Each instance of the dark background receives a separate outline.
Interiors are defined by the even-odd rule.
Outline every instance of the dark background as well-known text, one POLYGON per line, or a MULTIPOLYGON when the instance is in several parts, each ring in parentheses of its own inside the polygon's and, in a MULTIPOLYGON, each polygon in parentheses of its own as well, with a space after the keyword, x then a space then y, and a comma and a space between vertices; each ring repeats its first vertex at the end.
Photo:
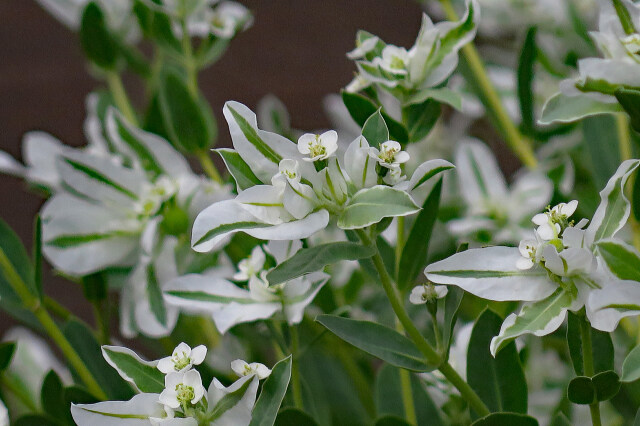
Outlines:
MULTIPOLYGON (((219 146, 230 146, 230 138, 220 111, 226 100, 237 100, 253 108, 264 95, 272 93, 279 97, 291 111, 293 127, 303 129, 314 129, 330 126, 322 110, 322 99, 327 94, 337 92, 351 80, 355 67, 344 55, 354 47, 355 32, 363 28, 393 44, 410 47, 416 36, 421 22, 421 11, 416 2, 400 0, 240 0, 256 14, 254 26, 237 37, 221 60, 200 75, 200 87, 216 113, 220 129, 219 146)), ((85 144, 82 128, 85 113, 84 100, 87 93, 102 85, 89 75, 75 34, 51 17, 32 0, 1 0, 0 8, 0 148, 21 160, 21 137, 29 130, 45 130, 69 145, 77 146, 85 144)), ((32 222, 43 201, 40 197, 27 191, 24 183, 19 179, 0 175, 0 215, 18 234, 30 250, 32 242, 32 222)), ((48 269, 45 278, 45 291, 80 316, 90 319, 90 306, 85 302, 79 286, 52 275, 48 269)), ((5 313, 0 312, 0 333, 14 323, 5 313)), ((125 84, 133 89, 139 81, 126 75, 125 84)))

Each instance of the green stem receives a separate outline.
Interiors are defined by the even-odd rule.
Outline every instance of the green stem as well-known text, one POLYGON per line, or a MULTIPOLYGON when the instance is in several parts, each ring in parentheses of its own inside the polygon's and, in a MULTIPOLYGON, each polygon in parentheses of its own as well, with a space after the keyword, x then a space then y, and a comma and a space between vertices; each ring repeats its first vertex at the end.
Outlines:
POLYGON ((138 127, 138 121, 134 110, 130 102, 120 76, 116 71, 106 71, 106 78, 107 84, 115 102, 116 106, 129 122, 138 127))
POLYGON ((196 155, 204 171, 210 179, 218 183, 223 183, 223 181, 213 162, 210 157, 206 151, 199 151, 196 155))
POLYGON ((44 296, 44 300, 43 301, 45 308, 59 318, 64 321, 68 320, 74 316, 68 309, 55 300, 48 296, 44 296))
POLYGON ((379 275, 381 283, 389 301, 398 319, 411 339, 424 356, 429 364, 437 366, 440 371, 449 381, 453 385, 457 388, 461 395, 468 403, 478 415, 482 417, 491 414, 489 410, 472 388, 464 381, 448 362, 443 362, 440 355, 429 343, 415 326, 405 309, 388 273, 384 265, 384 263, 377 247, 364 230, 360 229, 356 231, 363 244, 375 248, 376 252, 372 258, 375 268, 379 275))
MULTIPOLYGON (((417 425, 417 419, 415 407, 415 402, 413 397, 410 372, 404 369, 399 369, 400 377, 401 390, 403 405, 407 421, 413 425, 417 425)), ((396 330, 400 333, 405 333, 402 325, 398 319, 396 319, 396 330)))
MULTIPOLYGON (((595 372, 594 370, 593 353, 591 338, 591 330, 590 325, 586 319, 587 318, 582 317, 580 323, 580 328, 582 343, 583 360, 584 372, 587 377, 592 377, 595 372)), ((602 424, 600 416, 599 402, 597 401, 589 405, 593 426, 601 426, 602 424)))
POLYGON ((395 252, 396 268, 396 280, 398 276, 400 268, 400 263, 405 243, 404 237, 405 235, 405 217, 397 217, 397 239, 395 252))
POLYGON ((109 327, 108 308, 105 304, 100 301, 93 301, 92 303, 94 312, 94 316, 96 324, 96 327, 101 345, 110 345, 110 332, 109 327))
POLYGON ((187 86, 192 96, 196 99, 198 98, 198 93, 197 70, 193 54, 193 49, 187 27, 186 21, 183 20, 182 25, 183 32, 182 41, 182 48, 184 55, 184 67, 187 74, 187 86))
POLYGON ((38 320, 49 336, 56 344, 80 377, 86 385, 89 391, 95 395, 99 399, 106 400, 107 396, 101 388, 90 371, 52 318, 36 296, 31 293, 21 276, 18 274, 13 265, 6 255, 4 250, 0 249, 0 267, 7 281, 15 292, 20 298, 24 307, 30 310, 38 320))
MULTIPOLYGON (((488 75, 482 60, 478 52, 473 43, 468 43, 461 50, 473 76, 476 86, 479 90, 479 94, 486 108, 491 111, 497 125, 510 149, 514 152, 526 167, 534 170, 537 166, 537 160, 531 146, 521 134, 514 123, 509 116, 495 88, 488 75)), ((446 16, 448 20, 453 21, 460 20, 452 5, 451 0, 440 0, 446 16)))
POLYGON ((19 402, 26 407, 29 411, 36 412, 40 411, 36 404, 31 397, 26 391, 19 383, 16 383, 15 379, 13 380, 9 377, 6 374, 0 375, 0 384, 16 397, 19 402))
POLYGON ((291 332, 291 352, 293 357, 291 377, 293 398, 295 407, 301 410, 304 410, 300 375, 298 363, 299 365, 299 340, 297 328, 298 327, 294 326, 290 328, 291 332))

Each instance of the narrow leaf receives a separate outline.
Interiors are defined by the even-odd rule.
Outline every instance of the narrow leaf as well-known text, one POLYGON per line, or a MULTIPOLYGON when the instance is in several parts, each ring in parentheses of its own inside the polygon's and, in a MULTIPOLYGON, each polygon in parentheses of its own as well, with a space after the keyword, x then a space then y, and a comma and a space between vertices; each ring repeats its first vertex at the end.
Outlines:
POLYGON ((215 150, 222 158, 229 172, 235 180, 238 190, 243 190, 262 183, 255 175, 248 164, 244 161, 236 151, 226 148, 223 148, 215 150))
POLYGON ((571 97, 558 93, 549 99, 543 107, 542 116, 539 120, 540 124, 546 125, 557 122, 564 123, 568 123, 576 121, 589 116, 622 112, 623 110, 619 104, 615 103, 606 103, 595 100, 587 96, 575 96, 571 97))
POLYGON ((274 285, 282 283, 303 275, 307 273, 318 271, 327 266, 343 260, 357 260, 369 258, 375 254, 375 250, 373 248, 350 242, 336 242, 334 243, 329 243, 300 250, 291 257, 270 271, 267 275, 267 279, 270 285, 274 285))
POLYGON ((271 374, 264 383, 260 394, 252 413, 252 419, 249 426, 271 426, 275 423, 278 412, 287 390, 291 376, 292 358, 290 355, 276 364, 273 368, 271 374))
POLYGON ((89 2, 83 10, 80 26, 79 36, 83 50, 88 59, 100 67, 108 70, 112 70, 117 66, 118 52, 117 45, 112 37, 107 26, 106 19, 101 9, 96 2, 89 2))
POLYGON ((123 347, 113 346, 102 346, 102 354, 104 358, 118 373, 123 379, 135 385, 140 392, 149 393, 161 393, 165 386, 164 379, 164 374, 157 369, 157 363, 142 360, 137 354, 129 349, 123 347))
POLYGON ((429 371, 434 368, 427 365, 421 353, 409 339, 390 328, 373 322, 350 319, 331 315, 320 315, 315 320, 342 339, 362 350, 387 362, 392 365, 414 371, 429 371))
POLYGON ((533 90, 534 68, 536 60, 536 39, 537 27, 531 27, 527 32, 520 54, 517 73, 517 83, 518 95, 522 120, 522 128, 524 133, 528 135, 532 135, 535 129, 534 112, 534 99, 533 90))

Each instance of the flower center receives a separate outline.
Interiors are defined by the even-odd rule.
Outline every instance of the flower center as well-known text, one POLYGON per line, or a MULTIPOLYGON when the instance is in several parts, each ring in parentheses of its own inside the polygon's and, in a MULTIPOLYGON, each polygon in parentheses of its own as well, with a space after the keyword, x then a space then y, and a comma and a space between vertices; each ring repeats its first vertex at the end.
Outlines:
POLYGON ((326 147, 323 145, 319 135, 315 135, 315 139, 314 141, 310 141, 308 145, 309 149, 309 154, 313 159, 313 157, 322 156, 326 155, 326 147))
POLYGON ((399 149, 391 147, 392 148, 383 148, 380 153, 379 155, 379 159, 386 163, 390 163, 389 164, 393 163, 395 159, 395 155, 399 152, 399 149))
POLYGON ((395 69, 404 69, 405 65, 404 61, 401 57, 393 55, 391 59, 390 64, 390 68, 395 69))
POLYGON ((180 354, 176 354, 173 358, 172 360, 174 364, 176 371, 179 371, 186 367, 191 363, 191 360, 184 351, 180 354))
POLYGON ((177 393, 176 399, 183 405, 190 404, 192 399, 193 400, 195 396, 194 388, 181 383, 177 385, 175 389, 177 393))

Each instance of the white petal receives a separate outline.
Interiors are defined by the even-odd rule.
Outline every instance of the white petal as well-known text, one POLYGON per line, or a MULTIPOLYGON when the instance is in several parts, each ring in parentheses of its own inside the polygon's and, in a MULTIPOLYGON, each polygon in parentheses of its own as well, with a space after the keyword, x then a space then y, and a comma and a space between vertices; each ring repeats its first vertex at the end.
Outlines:
MULTIPOLYGON (((146 417, 162 417, 164 413, 163 407, 159 402, 159 395, 143 393, 135 396, 130 401, 109 401, 92 404, 72 404, 71 409, 72 416, 77 425, 82 426, 113 426, 114 422, 114 414, 143 416, 146 417)), ((118 426, 131 426, 149 424, 149 420, 137 419, 133 418, 127 419, 125 418, 118 421, 118 426)))
POLYGON ((199 345, 192 349, 190 356, 193 365, 200 365, 204 360, 206 356, 207 350, 206 346, 202 345, 199 345))

